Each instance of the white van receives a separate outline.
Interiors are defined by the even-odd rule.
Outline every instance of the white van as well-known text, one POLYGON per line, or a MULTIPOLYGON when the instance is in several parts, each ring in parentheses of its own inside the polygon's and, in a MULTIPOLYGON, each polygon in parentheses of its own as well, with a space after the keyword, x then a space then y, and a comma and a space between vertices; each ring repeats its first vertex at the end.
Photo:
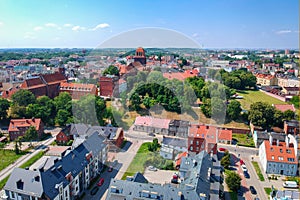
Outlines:
POLYGON ((283 183, 283 187, 286 188, 298 188, 297 182, 293 181, 286 181, 283 183))

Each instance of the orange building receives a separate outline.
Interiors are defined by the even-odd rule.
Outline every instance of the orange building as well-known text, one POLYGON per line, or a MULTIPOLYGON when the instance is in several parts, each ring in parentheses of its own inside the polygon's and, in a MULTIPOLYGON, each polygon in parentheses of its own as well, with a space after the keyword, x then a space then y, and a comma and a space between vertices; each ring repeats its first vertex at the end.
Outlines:
POLYGON ((34 126, 36 129, 38 133, 38 136, 40 139, 44 131, 44 126, 42 121, 38 118, 33 118, 31 119, 12 119, 10 122, 8 131, 9 133, 10 141, 12 141, 20 137, 24 136, 25 133, 30 126, 34 126))

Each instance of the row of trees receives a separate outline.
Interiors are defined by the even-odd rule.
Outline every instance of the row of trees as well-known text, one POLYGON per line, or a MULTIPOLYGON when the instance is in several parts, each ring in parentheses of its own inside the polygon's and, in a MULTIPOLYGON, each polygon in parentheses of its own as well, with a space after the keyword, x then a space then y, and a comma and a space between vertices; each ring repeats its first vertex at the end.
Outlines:
POLYGON ((8 117, 15 118, 39 118, 48 126, 52 126, 57 124, 63 126, 69 123, 75 122, 76 123, 85 123, 93 125, 97 125, 98 124, 102 125, 106 124, 105 119, 111 118, 112 114, 106 107, 106 104, 104 100, 98 96, 90 95, 83 96, 80 100, 76 101, 72 101, 70 94, 66 92, 63 92, 53 99, 46 96, 42 96, 37 98, 28 90, 20 90, 12 96, 12 101, 11 103, 4 99, 0 99, 0 106, 1 110, 0 115, 1 119, 8 118, 8 117), (10 116, 8 116, 8 111, 10 107, 10 116))

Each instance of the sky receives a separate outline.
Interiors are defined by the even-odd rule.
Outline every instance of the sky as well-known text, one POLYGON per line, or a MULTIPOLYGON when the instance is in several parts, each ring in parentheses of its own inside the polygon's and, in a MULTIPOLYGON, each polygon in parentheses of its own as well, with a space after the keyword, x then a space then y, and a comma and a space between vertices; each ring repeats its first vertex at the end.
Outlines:
MULTIPOLYGON (((132 30, 152 27, 170 30, 180 33, 199 44, 203 48, 256 48, 277 49, 294 48, 299 49, 299 0, 162 0, 56 0, 0 0, 0 48, 94 48, 106 41, 132 30)), ((177 40, 169 36, 168 41, 177 40)))

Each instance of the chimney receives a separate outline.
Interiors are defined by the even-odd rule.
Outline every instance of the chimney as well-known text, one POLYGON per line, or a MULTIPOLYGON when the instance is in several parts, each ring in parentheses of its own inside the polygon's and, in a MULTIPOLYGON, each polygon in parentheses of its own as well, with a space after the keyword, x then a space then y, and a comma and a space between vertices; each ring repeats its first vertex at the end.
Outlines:
POLYGON ((270 146, 272 146, 273 138, 271 134, 269 136, 269 140, 270 146))

